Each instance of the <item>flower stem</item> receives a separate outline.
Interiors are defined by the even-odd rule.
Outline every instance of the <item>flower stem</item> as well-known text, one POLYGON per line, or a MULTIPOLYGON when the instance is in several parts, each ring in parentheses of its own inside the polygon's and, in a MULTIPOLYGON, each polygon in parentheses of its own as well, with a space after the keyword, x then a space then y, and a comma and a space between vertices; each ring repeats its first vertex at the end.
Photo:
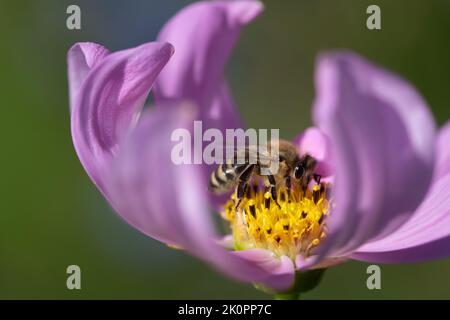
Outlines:
POLYGON ((276 292, 260 284, 254 284, 255 288, 264 292, 271 295, 274 295, 274 299, 279 300, 299 300, 301 293, 307 292, 315 288, 319 284, 326 269, 316 269, 308 271, 302 272, 297 271, 295 275, 295 280, 293 286, 289 289, 285 291, 281 292, 276 292))
POLYGON ((279 293, 274 295, 275 300, 299 300, 300 298, 300 294, 295 292, 291 292, 287 293, 279 293))
POLYGON ((326 269, 316 269, 300 273, 302 272, 296 272, 294 285, 287 291, 281 292, 275 294, 275 299, 280 300, 300 300, 300 294, 311 290, 315 288, 320 282, 322 278, 323 274, 326 269))

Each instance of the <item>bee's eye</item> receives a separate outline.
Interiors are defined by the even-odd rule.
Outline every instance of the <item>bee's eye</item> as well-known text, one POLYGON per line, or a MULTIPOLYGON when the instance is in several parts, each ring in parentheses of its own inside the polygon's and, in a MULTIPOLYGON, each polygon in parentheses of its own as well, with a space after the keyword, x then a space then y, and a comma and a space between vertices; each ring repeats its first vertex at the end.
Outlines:
POLYGON ((294 170, 294 175, 296 179, 298 179, 302 178, 303 174, 304 174, 304 170, 302 166, 301 165, 297 165, 294 170))

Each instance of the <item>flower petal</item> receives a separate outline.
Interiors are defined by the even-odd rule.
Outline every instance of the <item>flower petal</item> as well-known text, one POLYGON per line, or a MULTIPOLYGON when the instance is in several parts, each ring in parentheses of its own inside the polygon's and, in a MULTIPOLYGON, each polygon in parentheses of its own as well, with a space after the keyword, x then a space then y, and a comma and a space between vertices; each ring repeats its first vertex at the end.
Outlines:
MULTIPOLYGON (((226 129, 242 128, 243 126, 238 114, 224 77, 224 68, 239 37, 241 29, 255 19, 264 10, 261 2, 254 0, 238 0, 236 1, 201 1, 187 6, 166 23, 158 37, 158 41, 165 41, 173 44, 176 49, 176 53, 161 73, 155 84, 154 91, 156 104, 161 104, 165 101, 190 100, 199 107, 199 113, 196 120, 202 121, 203 130, 214 128, 224 133, 226 129)), ((210 194, 210 200, 216 208, 225 202, 225 198, 210 194)), ((203 164, 203 171, 204 179, 208 179, 211 173, 215 169, 213 165, 203 164)))
POLYGON ((441 129, 437 138, 436 153, 437 158, 435 174, 434 178, 435 180, 450 173, 450 121, 441 129))
POLYGON ((356 249, 368 240, 379 238, 391 233, 408 219, 422 200, 429 186, 433 170, 435 124, 426 104, 413 87, 399 77, 381 69, 354 54, 343 52, 324 54, 319 58, 316 79, 318 94, 314 109, 315 124, 331 139, 336 171, 336 181, 333 187, 333 197, 336 205, 328 221, 329 233, 321 253, 331 252, 336 256, 346 255, 356 249))
POLYGON ((425 200, 411 219, 409 220, 395 232, 385 238, 366 244, 353 254, 352 258, 365 261, 384 263, 396 263, 419 262, 442 258, 450 256, 450 173, 446 176, 435 182, 425 200))
POLYGON ((80 87, 92 68, 102 60, 109 54, 109 50, 99 44, 87 42, 75 43, 69 50, 67 56, 69 85, 70 105, 70 109, 73 106, 75 97, 78 93, 80 87))
POLYGON ((450 121, 441 129, 437 138, 436 149, 436 162, 434 178, 434 182, 426 198, 410 220, 409 220, 395 232, 387 237, 364 245, 356 252, 351 256, 358 260, 385 263, 416 262, 442 258, 450 255, 450 168, 449 164, 450 158, 450 150, 449 146, 450 136, 450 121))
POLYGON ((258 278, 255 282, 262 283, 267 286, 278 291, 283 291, 288 289, 293 285, 295 276, 295 269, 292 260, 286 256, 282 256, 278 258, 270 251, 261 249, 247 249, 249 250, 235 251, 233 254, 243 259, 237 262, 238 265, 234 266, 237 273, 239 265, 245 262, 250 262, 263 269, 264 273, 257 269, 258 278))
MULTIPOLYGON (((193 165, 184 167, 182 171, 180 166, 176 166, 171 160, 171 150, 175 142, 171 141, 172 132, 177 129, 183 129, 193 116, 195 109, 187 107, 155 108, 144 114, 137 125, 123 142, 121 148, 117 153, 113 163, 112 170, 111 188, 119 213, 126 221, 145 234, 164 242, 184 248, 188 248, 193 245, 185 241, 188 237, 188 231, 184 226, 185 222, 178 217, 178 212, 183 208, 183 202, 200 201, 192 205, 203 206, 200 197, 194 193, 200 192, 195 185, 190 186, 178 194, 179 182, 183 179, 189 179, 194 185, 198 179, 194 176, 199 168, 193 165)), ((198 226, 204 226, 201 221, 198 226)))
POLYGON ((203 129, 214 128, 222 130, 242 127, 240 120, 224 79, 224 67, 238 39, 241 29, 259 15, 263 8, 262 4, 258 1, 248 0, 238 1, 204 1, 195 3, 184 8, 165 25, 158 37, 160 41, 170 42, 176 49, 176 53, 158 78, 154 89, 156 101, 171 99, 191 100, 200 107, 200 113, 197 120, 203 120, 203 129))
POLYGON ((307 129, 303 132, 294 140, 294 144, 297 146, 300 155, 308 154, 314 157, 317 161, 317 165, 316 172, 323 177, 328 177, 334 173, 332 153, 330 142, 328 138, 318 128, 312 127, 307 129))
POLYGON ((332 257, 318 260, 319 256, 313 256, 306 258, 302 255, 297 255, 295 261, 295 266, 297 270, 301 271, 305 271, 319 269, 325 269, 336 266, 347 261, 349 257, 332 257))
POLYGON ((173 147, 180 142, 172 141, 172 135, 175 130, 187 130, 192 126, 192 122, 195 117, 194 107, 187 105, 174 106, 157 108, 144 113, 136 127, 124 142, 114 161, 113 170, 113 177, 110 181, 111 194, 117 204, 116 209, 125 220, 143 233, 166 243, 180 247, 211 264, 221 271, 234 278, 244 281, 261 283, 278 291, 287 288, 293 283, 294 275, 292 261, 290 269, 285 258, 277 259, 269 252, 242 253, 234 254, 224 249, 216 240, 220 237, 215 233, 213 217, 208 208, 206 181, 202 178, 201 165, 177 165, 172 160, 173 147))
POLYGON ((156 77, 173 53, 173 49, 171 45, 163 43, 148 43, 135 48, 113 53, 96 63, 85 78, 79 90, 74 97, 74 101, 71 114, 72 137, 79 158, 90 177, 108 199, 108 193, 105 187, 105 174, 109 169, 109 160, 116 150, 120 139, 123 135, 136 120, 148 93, 156 77))
POLYGON ((202 120, 207 121, 212 101, 225 93, 221 90, 223 83, 223 74, 225 65, 232 51, 239 36, 241 28, 252 21, 262 10, 262 5, 259 1, 247 0, 239 1, 204 1, 195 3, 184 8, 165 25, 159 35, 157 40, 169 42, 176 48, 176 54, 161 74, 155 86, 155 99, 189 99, 201 107, 202 120))

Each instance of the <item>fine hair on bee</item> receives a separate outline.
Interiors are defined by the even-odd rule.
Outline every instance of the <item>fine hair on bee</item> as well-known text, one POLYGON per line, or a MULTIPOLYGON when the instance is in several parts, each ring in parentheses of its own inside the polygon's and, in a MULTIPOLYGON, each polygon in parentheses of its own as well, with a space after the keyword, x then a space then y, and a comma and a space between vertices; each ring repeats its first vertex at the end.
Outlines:
POLYGON ((277 185, 283 185, 286 189, 289 198, 291 191, 294 182, 305 192, 309 183, 313 179, 320 184, 321 176, 315 173, 317 162, 310 154, 299 155, 297 149, 291 142, 281 139, 278 143, 278 158, 276 159, 268 154, 260 152, 256 146, 249 146, 236 150, 233 157, 228 158, 224 163, 219 165, 211 174, 209 182, 209 189, 216 194, 220 194, 229 192, 234 188, 236 204, 234 208, 238 208, 242 200, 249 193, 250 182, 251 178, 258 178, 262 179, 267 190, 276 204, 280 207, 277 200, 277 185), (278 172, 266 174, 264 170, 271 165, 270 161, 279 161, 278 172), (245 161, 237 161, 239 156, 245 161))

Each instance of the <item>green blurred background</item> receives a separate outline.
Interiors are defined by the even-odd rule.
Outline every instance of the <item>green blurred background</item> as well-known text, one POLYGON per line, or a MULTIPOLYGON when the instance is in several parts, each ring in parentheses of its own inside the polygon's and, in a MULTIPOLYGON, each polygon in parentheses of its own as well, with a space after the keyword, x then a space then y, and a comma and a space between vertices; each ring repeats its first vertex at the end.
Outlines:
MULTIPOLYGON (((2 155, 0 234, 0 298, 54 298, 58 299, 97 298, 237 298, 271 298, 247 285, 227 279, 199 261, 142 235, 127 225, 112 211, 88 178, 81 166, 73 149, 70 134, 66 69, 66 51, 76 41, 92 41, 101 43, 116 51, 154 39, 163 23, 189 1, 162 0, 116 1, 7 1, 0 2, 0 30, 2 46, 0 53, 0 88, 2 155), (66 9, 69 4, 79 4, 82 12, 82 31, 66 30, 66 9), (76 264, 82 268, 82 290, 66 290, 66 266, 76 264)), ((243 117, 249 127, 282 128, 282 137, 291 138, 310 124, 310 107, 314 95, 312 79, 315 55, 320 51, 335 48, 350 48, 408 78, 425 97, 440 125, 450 118, 450 43, 450 0, 417 1, 404 0, 390 1, 313 1, 278 1, 265 1, 266 11, 256 22, 246 29, 227 69, 227 74, 243 117), (382 14, 382 31, 369 31, 366 27, 366 7, 371 4, 379 4, 382 14)), ((320 286, 303 298, 389 298, 450 298, 450 259, 442 261, 411 265, 382 266, 382 290, 369 291, 366 287, 366 263, 350 262, 329 270, 320 286)))

